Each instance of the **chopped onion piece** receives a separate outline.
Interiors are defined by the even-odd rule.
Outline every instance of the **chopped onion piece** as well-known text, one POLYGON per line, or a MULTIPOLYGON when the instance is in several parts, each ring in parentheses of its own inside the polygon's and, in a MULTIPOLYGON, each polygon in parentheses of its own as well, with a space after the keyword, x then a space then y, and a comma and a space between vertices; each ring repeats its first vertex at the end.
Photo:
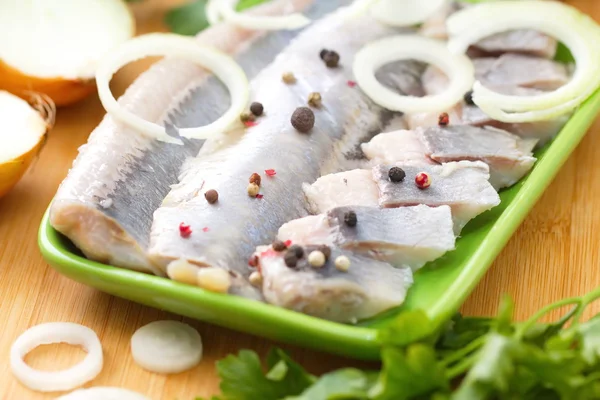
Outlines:
POLYGON ((179 129, 179 134, 183 137, 195 139, 206 139, 213 135, 222 133, 239 120, 239 116, 245 109, 249 100, 249 83, 243 70, 232 58, 214 49, 199 45, 194 39, 173 34, 156 33, 137 37, 125 43, 103 60, 97 71, 96 76, 99 94, 102 104, 109 114, 119 121, 159 140, 171 143, 182 144, 181 140, 168 135, 164 127, 141 118, 126 109, 116 101, 110 90, 109 83, 113 75, 122 67, 130 62, 150 56, 166 56, 177 57, 191 61, 213 72, 229 89, 231 96, 231 106, 221 117, 212 123, 203 127, 179 129))
POLYGON ((311 20, 299 13, 294 13, 289 15, 279 16, 265 16, 251 15, 237 12, 236 9, 239 0, 211 0, 215 3, 214 7, 218 9, 219 13, 223 19, 236 25, 247 29, 266 30, 292 30, 301 28, 311 23, 311 20))
POLYGON ((455 13, 447 20, 448 30, 451 38, 448 45, 453 52, 465 53, 470 45, 488 36, 510 30, 521 29, 533 29, 557 38, 569 48, 576 62, 576 70, 570 82, 554 91, 532 96, 518 96, 501 94, 483 86, 479 81, 474 84, 473 101, 485 111, 493 113, 492 117, 504 122, 519 122, 536 121, 547 116, 552 117, 568 113, 578 106, 600 86, 600 76, 597 72, 600 67, 600 53, 597 49, 597 44, 600 40, 600 27, 589 17, 570 6, 557 2, 531 1, 506 1, 481 4, 455 13))
POLYGON ((449 51, 444 42, 415 35, 400 35, 386 38, 370 43, 359 51, 355 57, 353 71, 357 82, 361 89, 377 104, 390 110, 408 113, 441 111, 451 108, 463 98, 464 94, 471 89, 474 79, 474 68, 472 62, 463 54, 454 54, 449 51), (438 94, 422 97, 407 96, 401 95, 382 85, 375 77, 375 72, 381 67, 391 62, 412 59, 431 64, 439 68, 449 77, 450 83, 446 89, 438 94))
POLYGON ((99 374, 103 366, 102 346, 95 332, 88 328, 79 324, 54 322, 38 325, 27 330, 13 343, 10 353, 10 367, 16 378, 24 385, 33 390, 44 392, 61 391, 71 390, 92 380, 99 374), (68 369, 60 371, 42 371, 33 369, 24 362, 24 356, 39 345, 65 343, 83 347, 88 353, 84 360, 68 369))
POLYGON ((220 19, 219 1, 222 1, 220 0, 208 0, 208 1, 205 7, 205 12, 207 20, 208 21, 210 25, 214 25, 220 22, 221 18, 220 19))
POLYGON ((132 355, 137 364, 143 368, 152 372, 169 374, 182 372, 190 369, 199 364, 202 357, 202 342, 199 333, 189 325, 176 321, 167 320, 163 321, 156 321, 139 328, 132 337, 131 342, 132 355))
POLYGON ((94 387, 86 389, 80 389, 54 399, 57 400, 150 400, 149 398, 141 394, 125 389, 113 387, 94 387))
POLYGON ((373 5, 371 12, 374 17, 384 23, 393 26, 404 27, 418 24, 426 20, 442 8, 447 2, 447 0, 380 0, 373 5))

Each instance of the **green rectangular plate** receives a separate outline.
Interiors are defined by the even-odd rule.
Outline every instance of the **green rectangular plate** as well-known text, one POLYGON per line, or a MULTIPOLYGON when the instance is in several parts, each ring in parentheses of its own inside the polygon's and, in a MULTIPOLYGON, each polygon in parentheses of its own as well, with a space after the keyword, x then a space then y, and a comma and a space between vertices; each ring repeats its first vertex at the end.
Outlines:
POLYGON ((406 303, 400 308, 354 326, 330 322, 266 304, 233 296, 212 293, 166 279, 98 263, 82 257, 70 242, 50 226, 47 213, 42 220, 39 235, 39 245, 44 258, 59 272, 77 281, 114 295, 153 307, 273 339, 362 359, 379 359, 377 331, 403 310, 420 308, 426 311, 436 326, 440 326, 454 314, 472 291, 504 246, 589 129, 600 109, 600 92, 598 92, 577 111, 555 140, 536 153, 539 160, 530 174, 515 186, 501 193, 501 205, 471 221, 464 230, 455 250, 415 274, 415 285, 410 289, 406 303))

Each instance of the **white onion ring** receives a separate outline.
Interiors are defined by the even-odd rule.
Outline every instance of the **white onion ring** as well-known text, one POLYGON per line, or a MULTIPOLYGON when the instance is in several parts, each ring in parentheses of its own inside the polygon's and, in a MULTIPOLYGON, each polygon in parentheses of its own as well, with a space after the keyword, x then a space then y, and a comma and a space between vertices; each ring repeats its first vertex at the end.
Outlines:
POLYGON ((210 25, 214 25, 220 22, 221 18, 220 13, 220 7, 218 3, 221 0, 208 0, 208 1, 205 7, 205 13, 207 20, 208 21, 210 25))
POLYGON ((433 112, 446 110, 458 103, 471 88, 474 80, 474 68, 470 59, 463 54, 454 54, 449 51, 444 42, 415 35, 400 35, 386 38, 370 43, 359 51, 355 57, 353 68, 355 79, 360 87, 375 103, 389 110, 408 113, 425 112, 433 112), (449 77, 450 83, 444 91, 438 94, 423 97, 405 96, 396 93, 379 82, 374 75, 377 69, 391 62, 402 60, 413 59, 434 65, 439 68, 449 77))
POLYGON ((447 2, 447 0, 381 0, 372 5, 371 11, 372 15, 380 21, 391 26, 404 27, 416 25, 426 20, 442 8, 447 2))
POLYGON ((311 20, 302 14, 298 13, 294 13, 289 15, 277 16, 267 16, 251 15, 237 12, 236 9, 239 0, 213 0, 215 9, 219 9, 219 13, 223 19, 233 24, 247 29, 266 30, 292 30, 301 28, 311 23, 311 20))
POLYGON ((249 99, 249 85, 246 75, 239 65, 230 57, 214 49, 199 45, 194 39, 173 34, 156 33, 137 37, 125 43, 103 60, 97 71, 96 77, 100 99, 107 112, 117 120, 131 127, 165 142, 182 144, 181 140, 172 137, 167 134, 164 127, 145 120, 128 111, 116 101, 110 90, 109 83, 113 75, 122 67, 130 62, 150 56, 166 56, 177 57, 191 61, 213 72, 229 89, 231 96, 231 106, 221 117, 212 123, 203 127, 179 129, 179 134, 183 137, 197 139, 205 139, 215 134, 222 133, 239 120, 239 116, 247 106, 249 99))
POLYGON ((181 372, 191 369, 201 361, 202 355, 202 342, 199 334, 193 327, 178 321, 167 320, 152 322, 138 329, 131 338, 131 351, 135 362, 143 368, 152 372, 168 374, 181 372))
POLYGON ((13 343, 10 353, 10 366, 13 373, 20 382, 30 389, 43 392, 62 391, 70 390, 86 383, 95 378, 102 370, 103 362, 102 346, 95 332, 88 328, 79 324, 55 322, 38 325, 27 330, 13 343), (88 353, 84 360, 68 369, 60 371, 44 371, 36 370, 27 365, 22 358, 37 346, 56 343, 65 343, 83 347, 88 353))
POLYGON ((150 400, 149 398, 141 394, 125 389, 113 387, 94 387, 86 389, 80 389, 54 399, 57 400, 150 400))
POLYGON ((532 96, 519 96, 500 94, 485 87, 479 82, 475 82, 473 97, 475 103, 486 111, 495 112, 493 117, 505 122, 523 122, 539 120, 545 116, 556 116, 570 112, 579 105, 600 86, 600 75, 596 72, 600 67, 600 53, 597 49, 597 44, 600 38, 600 27, 590 18, 571 7, 558 2, 536 1, 505 1, 494 3, 486 3, 460 11, 449 18, 447 24, 451 39, 448 45, 452 51, 463 53, 473 44, 486 37, 498 33, 516 29, 534 29, 557 38, 570 49, 576 61, 577 68, 570 82, 554 91, 532 96), (504 111, 518 112, 512 114, 504 111))

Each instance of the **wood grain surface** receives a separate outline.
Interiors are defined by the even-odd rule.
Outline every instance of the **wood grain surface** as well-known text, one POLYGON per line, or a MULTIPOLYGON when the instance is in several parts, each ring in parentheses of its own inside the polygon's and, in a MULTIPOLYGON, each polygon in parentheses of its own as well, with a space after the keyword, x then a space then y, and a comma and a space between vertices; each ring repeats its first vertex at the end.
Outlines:
MULTIPOLYGON (((87 386, 118 386, 141 392, 153 399, 191 399, 216 393, 219 387, 213 362, 231 353, 247 347, 263 355, 277 343, 195 321, 185 320, 198 329, 203 338, 205 355, 201 365, 188 372, 171 376, 163 376, 144 371, 133 362, 129 349, 130 337, 138 327, 154 320, 179 317, 104 294, 61 276, 44 262, 37 247, 36 238, 39 221, 81 145, 105 113, 97 98, 92 97, 77 105, 59 110, 56 126, 38 160, 14 190, 0 201, 0 380, 0 400, 53 399, 57 394, 39 394, 26 389, 13 378, 9 369, 9 352, 12 342, 27 328, 43 322, 66 321, 84 324, 97 332, 104 346, 105 364, 102 373, 87 386)), ((488 315, 496 311, 498 302, 504 293, 512 294, 517 304, 517 318, 522 319, 549 302, 567 296, 580 295, 600 285, 600 171, 597 165, 600 146, 600 121, 597 122, 462 309, 468 315, 488 315)), ((84 351, 67 345, 52 345, 38 348, 26 357, 26 361, 34 367, 48 370, 69 367, 84 357, 84 351)), ((134 6, 139 33, 165 29, 160 22, 165 10, 181 1, 148 0, 134 6)), ((361 366, 357 362, 288 346, 283 347, 316 374, 342 366, 361 366)), ((600 0, 573 0, 568 2, 600 20, 600 0)), ((120 92, 135 75, 135 68, 129 68, 119 75, 114 86, 116 92, 120 92)), ((600 311, 597 305, 590 313, 600 311)))

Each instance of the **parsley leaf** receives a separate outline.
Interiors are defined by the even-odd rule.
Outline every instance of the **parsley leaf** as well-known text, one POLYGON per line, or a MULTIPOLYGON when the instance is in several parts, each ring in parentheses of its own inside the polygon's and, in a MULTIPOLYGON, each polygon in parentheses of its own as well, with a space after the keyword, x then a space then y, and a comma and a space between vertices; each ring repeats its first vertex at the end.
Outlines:
POLYGON ((288 397, 284 400, 324 400, 337 399, 335 400, 348 399, 359 400, 368 399, 368 391, 373 385, 377 377, 376 373, 365 372, 355 369, 347 368, 323 375, 313 386, 305 390, 301 395, 297 396, 288 397))

